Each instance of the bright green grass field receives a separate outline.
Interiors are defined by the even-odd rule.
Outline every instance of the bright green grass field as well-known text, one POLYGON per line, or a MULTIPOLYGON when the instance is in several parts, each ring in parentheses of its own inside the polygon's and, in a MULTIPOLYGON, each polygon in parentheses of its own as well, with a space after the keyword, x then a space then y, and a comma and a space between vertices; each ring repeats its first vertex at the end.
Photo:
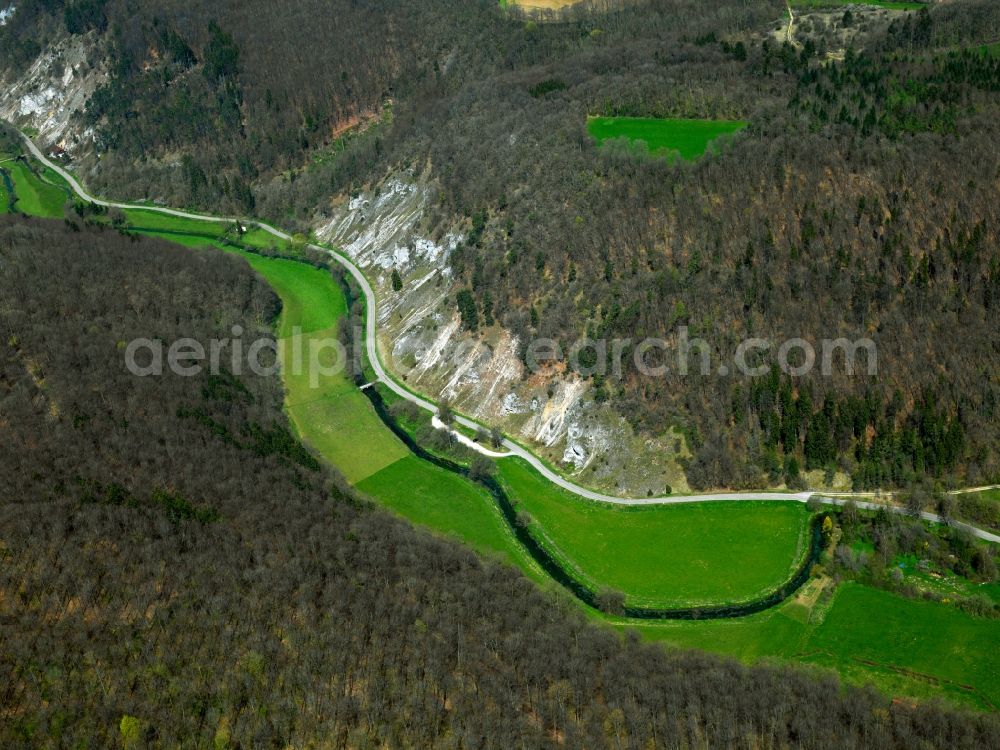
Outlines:
POLYGON ((517 542, 491 497, 485 490, 450 472, 432 465, 411 454, 357 484, 359 490, 414 522, 458 538, 478 550, 499 554, 538 581, 551 582, 517 542))
POLYGON ((15 184, 15 189, 18 200, 16 206, 19 211, 28 215, 46 218, 63 218, 63 208, 68 199, 67 194, 60 188, 42 181, 21 162, 10 162, 6 166, 15 184))
POLYGON ((10 212, 10 205, 9 207, 10 196, 2 177, 0 177, 0 214, 6 214, 10 212))
POLYGON ((152 230, 160 229, 172 232, 189 232, 195 235, 210 234, 214 236, 222 236, 230 226, 224 222, 214 221, 204 221, 173 216, 139 208, 133 209, 123 209, 128 226, 152 230))
POLYGON ((844 585, 839 592, 835 604, 820 629, 809 640, 809 648, 821 652, 808 658, 820 664, 843 664, 845 660, 869 662, 886 667, 901 667, 957 685, 973 685, 994 705, 1000 705, 1000 625, 999 621, 971 617, 954 608, 919 600, 901 600, 885 592, 858 585, 844 585))
POLYGON ((154 237, 190 248, 213 248, 225 251, 232 248, 227 248, 223 245, 201 236, 178 234, 168 231, 142 230, 129 227, 129 231, 133 231, 137 234, 148 237, 154 237))
POLYGON ((819 8, 827 8, 851 5, 866 5, 877 6, 889 10, 918 10, 930 4, 911 2, 902 2, 894 0, 789 0, 792 7, 819 8))
POLYGON ((825 619, 819 624, 804 624, 788 616, 792 603, 746 618, 697 622, 629 623, 647 638, 682 647, 693 647, 732 655, 746 661, 777 657, 837 670, 845 681, 855 684, 871 683, 889 694, 926 698, 942 696, 983 709, 1000 706, 1000 651, 995 647, 1000 637, 1000 621, 972 617, 952 607, 919 600, 907 600, 886 592, 849 582, 842 584, 825 619))
POLYGON ((499 462, 500 477, 513 500, 537 522, 531 530, 583 580, 595 588, 609 587, 625 593, 629 604, 665 607, 733 603, 748 600, 777 588, 792 576, 808 549, 808 514, 803 504, 796 502, 715 502, 629 508, 591 502, 571 494, 546 481, 522 461, 507 459, 499 462))
POLYGON ((346 314, 346 304, 342 293, 329 272, 292 260, 264 257, 248 253, 240 253, 254 269, 264 277, 283 301, 283 309, 278 334, 279 338, 288 338, 297 326, 304 334, 335 328, 337 321, 346 314))
POLYGON ((283 306, 278 332, 288 412, 300 436, 342 472, 348 481, 355 484, 408 455, 408 448, 384 427, 365 396, 356 389, 344 370, 339 351, 331 345, 336 339, 336 322, 346 314, 346 304, 342 293, 328 272, 291 260, 267 258, 247 253, 240 253, 253 268, 265 278, 282 300, 283 306), (322 373, 312 365, 313 361, 336 372, 322 373))
MULTIPOLYGON (((374 474, 408 456, 409 452, 405 445, 387 430, 378 418, 366 396, 355 389, 348 392, 288 407, 288 411, 300 435, 342 473, 349 482, 356 485, 374 474)), ((294 399, 298 395, 289 389, 289 398, 294 399)))
POLYGON ((587 128, 590 135, 601 143, 610 139, 625 138, 633 142, 642 141, 651 153, 663 153, 678 152, 683 159, 695 159, 705 153, 713 142, 721 136, 734 133, 745 127, 746 123, 741 121, 701 120, 670 118, 590 117, 587 122, 587 128))
POLYGON ((264 230, 259 228, 251 228, 239 239, 243 244, 249 246, 262 249, 269 248, 282 248, 287 246, 288 242, 279 238, 264 230))

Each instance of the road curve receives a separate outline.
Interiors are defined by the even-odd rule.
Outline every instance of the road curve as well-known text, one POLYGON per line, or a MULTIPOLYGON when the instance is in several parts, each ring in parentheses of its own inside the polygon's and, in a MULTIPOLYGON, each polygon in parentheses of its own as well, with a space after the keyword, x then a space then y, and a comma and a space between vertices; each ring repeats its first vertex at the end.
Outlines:
MULTIPOLYGON (((713 501, 794 501, 805 502, 814 497, 825 504, 841 506, 857 497, 870 497, 870 493, 839 493, 834 498, 815 491, 792 493, 762 492, 716 493, 638 498, 622 497, 604 494, 580 486, 560 475, 528 449, 509 439, 503 439, 506 454, 491 451, 471 440, 462 441, 474 449, 492 457, 519 457, 552 483, 577 496, 597 502, 627 506, 669 505, 713 501)), ((310 248, 328 254, 348 271, 364 293, 366 306, 366 349, 369 361, 379 381, 399 396, 432 413, 437 413, 437 406, 432 402, 413 393, 398 383, 383 366, 378 350, 376 325, 377 298, 371 285, 361 270, 346 256, 315 244, 308 244, 310 248)), ((291 235, 258 220, 197 214, 164 207, 106 201, 90 195, 69 171, 48 159, 27 135, 19 133, 34 157, 60 175, 83 200, 108 208, 133 209, 137 208, 190 220, 236 222, 257 227, 282 240, 291 240, 291 235)), ((952 525, 966 530, 978 538, 1000 544, 1000 535, 966 524, 950 520, 952 525)), ((906 515, 909 511, 898 506, 869 502, 858 498, 857 507, 868 510, 885 509, 890 512, 906 515)), ((481 424, 461 415, 455 415, 455 422, 477 430, 481 424)), ((949 523, 937 514, 921 512, 922 519, 936 523, 949 523)))

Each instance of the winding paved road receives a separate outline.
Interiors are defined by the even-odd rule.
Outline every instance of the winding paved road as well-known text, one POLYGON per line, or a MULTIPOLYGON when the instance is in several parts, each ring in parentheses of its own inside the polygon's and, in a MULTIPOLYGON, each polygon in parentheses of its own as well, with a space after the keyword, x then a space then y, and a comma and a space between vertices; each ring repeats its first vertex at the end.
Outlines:
MULTIPOLYGON (((859 508, 871 510, 882 508, 897 514, 907 514, 906 509, 898 506, 870 502, 857 498, 872 497, 871 493, 843 493, 833 498, 814 491, 795 493, 760 492, 752 493, 713 493, 697 495, 632 498, 607 495, 580 486, 560 475, 528 449, 509 439, 502 441, 507 453, 496 452, 455 433, 463 443, 484 454, 496 458, 515 456, 524 460, 548 480, 571 493, 592 501, 629 506, 664 505, 716 501, 794 501, 805 502, 814 497, 827 504, 842 505, 853 499, 859 508)), ((433 413, 437 413, 437 407, 433 402, 413 393, 398 383, 383 366, 377 346, 376 320, 377 300, 374 290, 361 270, 346 256, 315 244, 308 244, 310 248, 328 254, 351 274, 365 295, 366 309, 366 347, 368 358, 378 380, 399 396, 433 413)), ((90 195, 70 172, 47 158, 28 136, 21 132, 23 140, 34 157, 60 175, 83 200, 108 208, 132 209, 139 208, 181 218, 214 222, 223 221, 255 226, 282 240, 292 240, 290 235, 261 221, 197 214, 169 208, 107 201, 90 195)), ((1000 544, 1000 535, 952 520, 952 525, 965 529, 980 539, 1000 544)), ((482 427, 479 423, 457 414, 454 421, 472 429, 482 427)), ((933 523, 946 523, 938 514, 923 512, 921 517, 933 523)))

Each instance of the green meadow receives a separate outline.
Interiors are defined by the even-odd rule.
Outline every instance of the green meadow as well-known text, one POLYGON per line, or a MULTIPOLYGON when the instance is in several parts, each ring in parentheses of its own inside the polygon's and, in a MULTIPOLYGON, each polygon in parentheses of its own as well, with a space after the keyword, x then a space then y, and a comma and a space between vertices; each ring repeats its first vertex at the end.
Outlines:
MULTIPOLYGON (((384 428, 366 397, 356 390, 289 407, 289 413, 302 438, 342 472, 349 482, 356 484, 409 455, 407 447, 384 428)), ((289 391, 289 397, 294 398, 295 394, 289 391)))
POLYGON ((282 300, 283 307, 278 326, 278 333, 286 395, 286 407, 292 422, 302 439, 339 469, 348 481, 355 484, 407 455, 408 449, 384 427, 365 396, 354 385, 346 373, 340 350, 336 347, 337 323, 346 313, 345 299, 330 272, 291 260, 264 257, 246 253, 240 253, 255 270, 265 278, 282 300))
POLYGON ((358 490, 413 522, 461 540, 475 549, 501 558, 518 567, 530 577, 548 587, 554 585, 516 540, 490 495, 484 489, 453 473, 435 466, 410 454, 357 484, 358 490))
POLYGON ((720 137, 731 135, 745 127, 746 123, 741 121, 668 118, 604 117, 589 117, 587 123, 587 128, 590 135, 600 143, 615 139, 626 139, 633 144, 647 149, 650 153, 664 155, 679 154, 683 159, 694 160, 707 152, 720 137))
MULTIPOLYGON (((12 161, 4 164, 4 168, 9 172, 14 184, 17 199, 16 209, 22 213, 32 216, 47 218, 62 218, 64 214, 64 205, 69 199, 66 190, 54 184, 44 181, 22 162, 12 161)), ((49 179, 49 169, 42 173, 49 179)))
MULTIPOLYGON (((343 372, 310 380, 308 366, 297 373, 288 365, 296 327, 302 331, 297 346, 307 358, 311 343, 335 337, 337 323, 346 313, 345 298, 329 272, 294 261, 239 253, 271 285, 282 300, 283 308, 279 323, 287 411, 300 437, 333 465, 361 492, 415 523, 456 538, 482 552, 502 557, 539 581, 544 576, 512 535, 490 496, 484 490, 458 476, 417 458, 385 427, 368 400, 343 372)), ((316 361, 331 367, 337 353, 325 347, 316 361)))
POLYGON ((346 303, 340 289, 329 272, 292 260, 277 258, 269 258, 248 253, 241 253, 251 266, 266 279, 281 299, 283 306, 278 336, 283 339, 289 337, 296 328, 303 334, 312 333, 334 329, 339 321, 346 313, 346 303))
POLYGON ((3 175, 0 175, 0 214, 6 214, 10 212, 10 201, 11 197, 10 192, 7 188, 5 180, 3 179, 3 175))
POLYGON ((626 593, 626 602, 635 606, 670 607, 742 602, 774 590, 790 578, 807 552, 809 514, 800 502, 716 502, 644 507, 621 507, 584 500, 550 483, 517 458, 499 463, 500 477, 512 500, 532 517, 532 533, 580 579, 595 589, 610 588, 626 593))
POLYGON ((795 601, 747 618, 693 622, 644 623, 632 621, 626 626, 637 629, 645 638, 680 647, 692 647, 728 654, 747 662, 777 657, 834 670, 848 683, 873 685, 890 694, 922 698, 943 697, 982 709, 995 710, 1000 704, 1000 652, 995 645, 1000 637, 1000 622, 971 616, 953 607, 920 600, 911 600, 849 581, 840 585, 827 609, 810 622, 798 617, 795 601))
POLYGON ((168 233, 186 233, 194 236, 215 237, 221 237, 226 234, 231 225, 225 222, 182 218, 140 208, 123 209, 128 227, 144 230, 161 230, 168 233))

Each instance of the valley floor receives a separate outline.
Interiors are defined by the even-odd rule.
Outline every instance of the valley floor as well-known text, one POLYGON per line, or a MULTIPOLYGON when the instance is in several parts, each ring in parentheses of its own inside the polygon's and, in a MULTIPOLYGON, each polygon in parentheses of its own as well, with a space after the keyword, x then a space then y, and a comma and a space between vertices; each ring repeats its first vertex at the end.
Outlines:
MULTIPOLYGON (((807 512, 800 503, 718 503, 632 510, 598 506, 557 489, 516 459, 502 459, 499 479, 566 565, 594 585, 615 588, 634 601, 659 605, 742 601, 782 582, 801 558, 807 512)), ((726 653, 748 661, 773 657, 836 670, 848 683, 872 682, 887 692, 918 697, 943 696, 984 709, 1000 706, 1000 665, 994 645, 1000 632, 1000 622, 971 616, 941 604, 910 600, 854 583, 842 584, 832 597, 809 590, 812 583, 785 604, 760 614, 738 619, 655 623, 619 620, 590 611, 592 616, 617 627, 635 628, 650 640, 726 653)), ((366 398, 343 372, 311 385, 306 377, 286 373, 286 408, 300 436, 363 493, 410 520, 467 543, 484 554, 501 556, 546 588, 557 588, 519 543, 488 493, 478 485, 417 458, 385 427, 366 398)), ((285 356, 292 336, 301 335, 300 345, 332 335, 347 312, 343 294, 328 272, 292 260, 266 257, 232 248, 227 223, 212 225, 135 209, 126 215, 126 225, 138 233, 167 238, 190 247, 213 247, 240 254, 276 290, 284 305, 279 330, 285 356)), ((20 211, 41 216, 61 216, 67 193, 47 172, 36 174, 22 168, 12 172, 20 211)))

